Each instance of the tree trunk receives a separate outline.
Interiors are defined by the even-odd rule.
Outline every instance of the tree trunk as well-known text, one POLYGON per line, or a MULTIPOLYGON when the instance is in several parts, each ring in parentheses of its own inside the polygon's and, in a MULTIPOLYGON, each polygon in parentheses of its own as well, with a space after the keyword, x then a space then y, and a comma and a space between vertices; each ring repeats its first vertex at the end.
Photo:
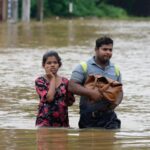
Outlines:
POLYGON ((12 1, 10 0, 8 0, 8 2, 7 6, 8 4, 7 9, 7 20, 13 19, 12 18, 12 1))
POLYGON ((31 21, 30 20, 30 10, 31 4, 31 0, 23 0, 22 3, 22 21, 27 22, 31 21))
POLYGON ((12 0, 12 19, 14 22, 18 21, 18 0, 12 0))
POLYGON ((7 1, 5 0, 3 0, 3 5, 2 14, 2 18, 5 22, 7 19, 7 1))
POLYGON ((3 8, 3 2, 4 1, 0 0, 0 21, 2 21, 3 11, 2 12, 3 8))
POLYGON ((42 0, 37 0, 37 19, 38 21, 42 21, 43 19, 43 11, 44 1, 42 0))

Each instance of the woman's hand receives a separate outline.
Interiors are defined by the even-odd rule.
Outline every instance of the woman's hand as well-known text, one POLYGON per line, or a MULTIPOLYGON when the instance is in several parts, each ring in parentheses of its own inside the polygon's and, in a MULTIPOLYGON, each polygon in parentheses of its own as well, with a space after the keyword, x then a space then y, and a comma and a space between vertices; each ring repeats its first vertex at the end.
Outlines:
POLYGON ((55 77, 55 76, 50 69, 51 68, 46 68, 46 75, 48 78, 50 80, 55 77))
POLYGON ((50 72, 46 74, 49 80, 50 79, 55 78, 55 75, 51 72, 50 72))

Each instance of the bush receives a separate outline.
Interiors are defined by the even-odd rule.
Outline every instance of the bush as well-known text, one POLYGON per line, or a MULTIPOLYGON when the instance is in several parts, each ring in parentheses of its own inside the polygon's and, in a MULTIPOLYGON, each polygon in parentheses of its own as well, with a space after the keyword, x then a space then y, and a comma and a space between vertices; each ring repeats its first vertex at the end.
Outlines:
POLYGON ((114 18, 120 18, 128 16, 127 15, 126 11, 124 9, 120 8, 110 5, 108 5, 103 3, 98 6, 99 10, 103 11, 103 15, 106 17, 114 17, 112 18, 116 17, 114 18))
POLYGON ((83 0, 79 2, 81 3, 75 3, 74 6, 74 10, 73 15, 76 16, 91 16, 106 17, 112 17, 119 18, 126 17, 127 15, 126 11, 124 9, 116 7, 111 5, 106 5, 108 4, 100 3, 97 7, 96 4, 94 2, 90 1, 86 2, 86 4, 83 0))
MULTIPOLYGON (((73 16, 90 16, 107 17, 114 17, 121 18, 127 16, 127 14, 125 10, 121 8, 116 7, 111 5, 109 5, 101 1, 98 4, 96 0, 73 0, 73 10, 72 14, 69 13, 69 0, 44 0, 44 16, 47 17, 54 15, 60 16, 64 16, 67 17, 71 15, 73 16)), ((32 17, 36 17, 36 12, 37 8, 36 0, 31 0, 31 15, 32 17)))

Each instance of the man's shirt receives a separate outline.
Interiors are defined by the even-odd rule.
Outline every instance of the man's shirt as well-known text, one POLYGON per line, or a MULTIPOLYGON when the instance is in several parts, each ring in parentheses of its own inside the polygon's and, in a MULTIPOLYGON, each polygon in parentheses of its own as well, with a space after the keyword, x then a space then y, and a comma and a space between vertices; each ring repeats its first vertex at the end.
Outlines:
MULTIPOLYGON (((103 68, 95 62, 95 61, 94 57, 90 59, 86 62, 87 64, 87 69, 85 73, 84 71, 81 64, 78 64, 74 70, 73 71, 71 76, 71 80, 73 80, 78 83, 82 85, 83 85, 85 81, 87 76, 90 75, 101 75, 112 79, 117 81, 121 82, 121 73, 118 74, 120 75, 117 75, 115 69, 115 65, 113 63, 109 62, 109 65, 104 68, 103 68)), ((87 100, 87 97, 81 96, 80 107, 80 111, 81 113, 85 111, 91 111, 89 112, 97 110, 100 106, 101 105, 100 101, 94 102, 96 103, 91 103, 91 102, 87 100)))

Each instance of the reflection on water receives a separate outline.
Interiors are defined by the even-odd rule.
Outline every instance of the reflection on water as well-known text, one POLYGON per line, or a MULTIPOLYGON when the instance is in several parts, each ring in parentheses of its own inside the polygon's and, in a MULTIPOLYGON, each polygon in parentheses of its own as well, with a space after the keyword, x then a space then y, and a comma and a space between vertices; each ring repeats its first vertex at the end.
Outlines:
POLYGON ((39 129, 37 132, 37 138, 38 146, 39 150, 48 149, 46 150, 50 149, 54 150, 59 149, 63 150, 70 149, 80 149, 84 147, 86 149, 110 149, 116 148, 115 144, 113 147, 113 144, 116 140, 117 139, 114 134, 115 134, 115 132, 111 132, 103 131, 100 132, 95 130, 57 130, 43 129, 39 129))
POLYGON ((150 68, 150 58, 149 51, 150 47, 149 43, 150 39, 150 21, 132 21, 126 20, 122 21, 112 20, 102 20, 96 19, 86 20, 82 19, 72 20, 61 20, 52 20, 40 23, 34 22, 27 24, 18 23, 16 24, 0 24, 0 97, 0 136, 2 140, 0 143, 0 149, 23 149, 22 145, 26 145, 24 149, 35 149, 36 145, 41 149, 42 145, 49 148, 49 147, 53 148, 58 143, 64 143, 59 145, 59 149, 83 149, 83 147, 89 149, 116 149, 147 149, 150 147, 149 143, 150 129, 150 105, 149 101, 150 97, 150 73, 147 68, 150 68), (79 109, 78 108, 78 96, 76 97, 77 101, 69 110, 70 125, 74 130, 63 129, 58 131, 45 129, 41 130, 35 130, 35 118, 38 101, 39 100, 35 92, 34 85, 34 80, 38 75, 43 73, 41 65, 41 60, 43 53, 49 49, 54 49, 58 51, 63 61, 63 65, 59 73, 69 78, 72 70, 75 65, 82 60, 87 60, 94 52, 94 43, 96 38, 103 34, 108 34, 112 36, 114 40, 114 52, 112 60, 120 66, 122 72, 123 78, 125 95, 121 105, 115 110, 122 121, 122 128, 118 131, 88 130, 78 130, 79 109), (50 138, 54 136, 58 138, 50 138))
POLYGON ((103 149, 112 150, 118 150, 122 149, 131 150, 147 150, 150 146, 150 140, 149 138, 150 134, 146 136, 139 132, 130 133, 128 132, 122 132, 110 130, 101 130, 93 129, 83 130, 61 129, 53 129, 44 128, 40 129, 32 130, 6 129, 8 130, 1 129, 0 132, 0 139, 1 137, 0 145, 0 149, 22 150, 25 149, 36 150, 34 149, 41 150, 72 150, 77 149, 82 150, 83 148, 89 150, 105 150, 103 149))
POLYGON ((48 149, 55 150, 57 147, 57 149, 66 150, 68 145, 68 137, 67 133, 70 131, 66 130, 59 130, 53 129, 55 130, 43 129, 38 129, 37 132, 37 142, 38 150, 45 150, 43 149, 48 150, 48 149))
POLYGON ((4 41, 0 43, 0 47, 26 47, 31 48, 42 47, 60 47, 73 46, 80 46, 77 44, 89 44, 89 39, 95 35, 91 35, 96 31, 96 27, 91 30, 88 28, 92 28, 87 25, 86 26, 87 21, 83 22, 82 20, 50 20, 49 22, 45 22, 43 23, 39 22, 35 22, 22 24, 23 23, 13 24, 0 24, 0 28, 2 29, 0 36, 0 41, 4 41))

